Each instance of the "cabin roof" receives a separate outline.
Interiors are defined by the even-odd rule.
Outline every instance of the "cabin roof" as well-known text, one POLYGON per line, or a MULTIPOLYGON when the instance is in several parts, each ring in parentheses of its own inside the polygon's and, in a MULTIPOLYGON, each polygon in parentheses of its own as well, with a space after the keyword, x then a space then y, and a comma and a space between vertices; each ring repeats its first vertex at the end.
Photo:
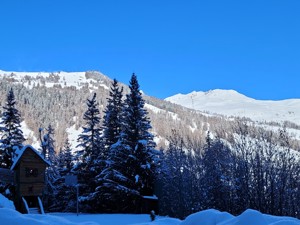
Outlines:
POLYGON ((13 170, 19 162, 21 158, 26 150, 26 149, 30 149, 32 151, 38 156, 39 156, 40 159, 45 162, 45 165, 46 163, 48 167, 49 166, 52 164, 44 158, 37 150, 30 145, 26 145, 22 147, 22 149, 17 148, 16 151, 18 152, 18 156, 13 159, 13 163, 10 169, 11 170, 13 170))

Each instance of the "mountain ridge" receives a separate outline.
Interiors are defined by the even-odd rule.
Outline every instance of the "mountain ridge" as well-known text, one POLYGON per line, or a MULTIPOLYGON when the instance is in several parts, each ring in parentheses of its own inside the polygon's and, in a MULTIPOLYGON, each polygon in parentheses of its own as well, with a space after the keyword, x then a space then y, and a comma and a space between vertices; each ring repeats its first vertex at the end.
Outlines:
MULTIPOLYGON (((84 125, 83 116, 86 109, 86 99, 91 97, 91 93, 96 93, 102 118, 106 106, 109 90, 112 80, 111 78, 97 71, 77 72, 10 72, 0 71, 0 113, 5 102, 7 91, 13 87, 17 102, 17 106, 22 115, 23 119, 24 129, 26 128, 27 138, 27 144, 35 143, 38 148, 39 144, 39 128, 46 128, 50 123, 55 130, 56 150, 61 149, 67 137, 72 144, 72 148, 76 148, 78 135, 81 131, 81 127, 84 125)), ((236 131, 232 131, 239 121, 250 121, 242 118, 212 112, 208 112, 209 107, 199 110, 189 108, 164 100, 143 94, 145 101, 145 107, 148 111, 152 126, 153 127, 151 131, 154 135, 158 148, 168 146, 168 140, 173 134, 175 130, 182 138, 192 140, 204 143, 208 130, 221 138, 227 139, 236 131)), ((211 105, 217 103, 224 107, 224 99, 220 98, 225 96, 222 90, 216 91, 206 92, 206 99, 211 105), (216 100, 216 97, 220 99, 216 102, 207 100, 216 100)), ((263 123, 265 122, 256 123, 252 122, 256 129, 260 129, 277 130, 282 128, 282 124, 278 123, 263 123)), ((286 124, 290 131, 296 134, 295 146, 298 147, 297 140, 300 140, 300 127, 292 122, 286 124)), ((228 97, 227 102, 232 101, 237 98, 244 99, 246 98, 232 89, 230 92, 226 92, 228 96, 236 96, 236 98, 228 97)), ((129 91, 127 84, 119 83, 124 89, 124 97, 129 91)), ((249 102, 255 101, 248 98, 249 102)))
POLYGON ((234 90, 229 90, 216 89, 205 92, 201 91, 196 91, 186 94, 179 94, 166 98, 165 100, 191 109, 224 115, 227 116, 246 117, 256 121, 280 122, 289 121, 296 123, 300 126, 300 99, 271 100, 257 100, 246 96, 234 90))

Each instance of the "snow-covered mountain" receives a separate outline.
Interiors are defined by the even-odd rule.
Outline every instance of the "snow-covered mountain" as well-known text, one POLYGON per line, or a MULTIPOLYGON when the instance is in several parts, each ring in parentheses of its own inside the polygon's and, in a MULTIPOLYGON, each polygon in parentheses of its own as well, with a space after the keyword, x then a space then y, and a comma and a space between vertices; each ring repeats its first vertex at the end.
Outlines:
POLYGON ((22 83, 26 88, 32 88, 38 85, 44 85, 47 87, 54 87, 59 85, 61 88, 68 87, 76 87, 78 90, 88 84, 90 88, 94 86, 97 88, 96 83, 106 89, 109 89, 107 82, 106 76, 99 72, 94 71, 84 72, 66 72, 62 71, 49 73, 50 72, 22 72, 4 71, 0 70, 0 78, 4 78, 11 81, 16 82, 22 83))
POLYGON ((198 92, 195 91, 188 94, 179 94, 166 98, 165 100, 188 108, 205 112, 216 114, 220 114, 228 116, 245 117, 255 121, 273 121, 278 122, 289 121, 300 125, 300 99, 291 99, 278 101, 260 100, 252 99, 233 90, 223 90, 218 89, 205 92, 200 91, 198 92))
MULTIPOLYGON (((252 99, 231 90, 214 90, 207 92, 195 92, 185 95, 179 94, 166 99, 167 101, 143 94, 153 129, 151 129, 158 147, 163 147, 169 144, 167 140, 175 130, 184 137, 204 141, 208 130, 224 138, 228 138, 230 128, 235 124, 239 117, 248 117, 254 121, 261 121, 253 125, 276 131, 282 127, 282 123, 264 123, 264 121, 291 121, 287 126, 288 130, 296 139, 300 141, 300 100, 294 99, 282 101, 261 101, 252 99)), ((78 145, 77 140, 83 124, 83 114, 86 109, 86 99, 90 97, 92 92, 96 93, 101 113, 105 108, 112 79, 97 71, 77 72, 9 72, 0 70, 0 113, 5 102, 7 92, 10 88, 14 89, 18 107, 24 120, 22 127, 28 143, 39 147, 39 128, 46 128, 50 123, 55 130, 56 149, 60 149, 67 137, 74 148, 78 145)), ((129 89, 127 85, 120 83, 124 90, 124 94, 128 93, 129 89)))

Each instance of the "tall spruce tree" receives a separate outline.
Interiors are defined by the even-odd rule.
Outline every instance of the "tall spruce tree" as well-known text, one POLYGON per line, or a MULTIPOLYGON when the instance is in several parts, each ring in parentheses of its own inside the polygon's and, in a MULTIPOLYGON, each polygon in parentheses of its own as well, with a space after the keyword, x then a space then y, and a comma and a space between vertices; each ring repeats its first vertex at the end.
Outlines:
POLYGON ((134 159, 130 169, 130 176, 134 178, 137 190, 139 191, 141 195, 152 195, 154 191, 153 188, 154 184, 155 164, 154 165, 156 151, 154 150, 155 144, 153 140, 153 136, 150 132, 151 127, 150 120, 148 117, 148 113, 144 107, 145 104, 136 75, 133 72, 129 85, 130 93, 126 95, 124 113, 124 120, 123 129, 121 135, 121 140, 123 144, 129 146, 131 150, 133 158, 134 159))
MULTIPOLYGON (((43 201, 44 205, 46 211, 50 211, 53 204, 57 203, 56 202, 55 196, 57 191, 57 187, 55 183, 60 177, 57 166, 58 162, 58 158, 55 149, 54 145, 55 141, 53 137, 54 135, 54 130, 50 123, 47 129, 45 129, 45 133, 42 138, 41 141, 42 154, 44 155, 45 159, 49 161, 51 165, 47 168, 46 173, 46 179, 47 183, 43 197, 43 201)), ((40 136, 42 133, 42 129, 40 129, 40 136)))
POLYGON ((231 156, 231 152, 229 148, 218 138, 214 140, 210 138, 210 132, 208 132, 206 140, 206 144, 204 148, 203 160, 204 172, 204 178, 205 182, 204 187, 204 191, 206 198, 205 206, 209 208, 214 208, 220 210, 226 210, 229 206, 229 198, 228 193, 230 193, 229 187, 230 181, 230 173, 229 171, 232 164, 231 156))
POLYGON ((96 93, 94 93, 91 99, 87 99, 87 105, 88 109, 84 114, 85 125, 83 128, 83 132, 79 135, 78 140, 80 144, 76 147, 82 148, 78 152, 77 156, 78 158, 78 162, 75 168, 81 187, 82 194, 85 198, 85 202, 82 202, 82 204, 86 204, 85 210, 92 210, 88 207, 91 206, 90 202, 92 198, 92 194, 95 189, 95 177, 99 174, 103 167, 103 161, 104 157, 103 146, 101 140, 100 117, 100 112, 98 108, 98 104, 96 100, 96 93))
POLYGON ((121 136, 123 143, 129 145, 132 150, 134 150, 140 141, 145 141, 146 146, 149 150, 155 147, 155 144, 153 140, 153 135, 149 131, 152 127, 151 128, 150 120, 148 117, 148 113, 144 107, 145 103, 144 98, 143 100, 142 94, 139 88, 140 88, 137 77, 133 72, 130 82, 129 86, 130 90, 130 93, 126 95, 124 111, 124 121, 123 128, 121 136))
POLYGON ((72 173, 73 165, 74 167, 73 156, 71 146, 68 137, 65 141, 63 148, 60 152, 58 156, 59 168, 60 175, 64 177, 65 176, 72 173))
POLYGON ((110 146, 118 141, 122 127, 122 123, 123 107, 124 105, 122 100, 123 94, 123 88, 120 88, 117 80, 115 78, 112 83, 111 88, 109 93, 109 97, 107 100, 107 106, 104 112, 105 113, 103 119, 103 143, 107 153, 108 149, 109 151, 110 146))
POLYGON ((10 168, 12 164, 12 160, 16 155, 14 147, 22 148, 22 144, 25 140, 23 133, 21 129, 21 116, 16 106, 16 102, 14 93, 12 87, 7 95, 7 98, 5 106, 3 106, 2 120, 0 129, 1 133, 0 148, 0 167, 5 168, 10 168))
POLYGON ((136 75, 133 74, 130 81, 130 93, 126 96, 125 105, 123 110, 122 127, 122 131, 117 142, 110 147, 106 168, 97 177, 97 185, 96 192, 98 197, 97 201, 100 207, 110 212, 138 212, 142 195, 153 195, 154 178, 155 168, 154 162, 155 154, 153 137, 149 130, 151 127, 149 118, 147 116, 147 112, 144 108, 144 101, 142 97, 136 75))
POLYGON ((72 212, 76 211, 76 191, 74 187, 67 186, 65 182, 66 176, 68 175, 72 175, 73 173, 73 158, 71 146, 69 142, 68 137, 65 142, 63 147, 58 155, 58 157, 56 165, 58 173, 58 178, 55 180, 54 185, 56 187, 56 191, 53 196, 54 199, 59 199, 59 201, 54 201, 50 207, 50 211, 59 212, 72 212))
POLYGON ((126 145, 119 141, 112 145, 110 149, 109 156, 106 167, 104 169, 97 177, 96 181, 98 186, 94 195, 94 203, 98 206, 98 210, 103 212, 116 213, 131 213, 137 211, 137 203, 140 197, 140 193, 136 189, 134 180, 131 175, 131 168, 133 163, 133 159, 131 149, 126 145))

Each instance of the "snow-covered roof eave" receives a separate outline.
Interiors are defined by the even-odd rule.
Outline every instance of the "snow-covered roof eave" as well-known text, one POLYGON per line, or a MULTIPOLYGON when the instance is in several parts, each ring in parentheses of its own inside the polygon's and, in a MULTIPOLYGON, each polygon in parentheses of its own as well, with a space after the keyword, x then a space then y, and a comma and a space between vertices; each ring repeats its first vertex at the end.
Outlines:
POLYGON ((27 148, 29 148, 39 156, 41 160, 42 159, 47 165, 48 166, 52 165, 51 164, 48 160, 44 159, 38 151, 30 145, 25 145, 25 147, 24 145, 20 151, 18 148, 18 155, 15 159, 14 157, 13 163, 10 169, 11 170, 13 170, 15 168, 19 161, 22 156, 27 148))
POLYGON ((158 197, 155 195, 151 196, 141 196, 145 199, 158 200, 158 197))

